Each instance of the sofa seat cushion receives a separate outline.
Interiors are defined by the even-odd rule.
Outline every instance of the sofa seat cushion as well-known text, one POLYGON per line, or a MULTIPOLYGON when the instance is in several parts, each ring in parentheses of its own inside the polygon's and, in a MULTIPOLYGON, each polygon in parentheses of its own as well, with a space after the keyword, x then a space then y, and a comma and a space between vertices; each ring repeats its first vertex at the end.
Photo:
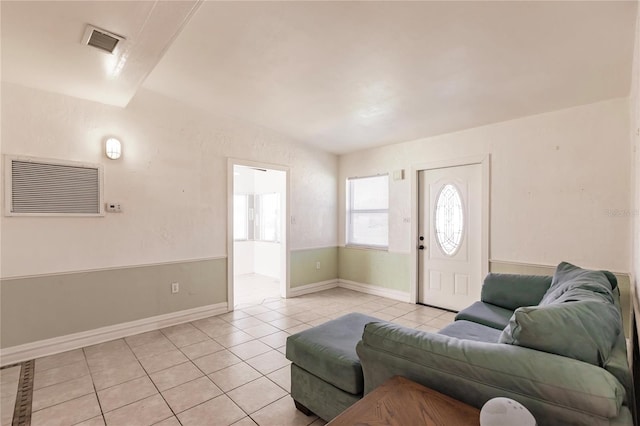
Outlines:
POLYGON ((287 338, 286 351, 286 357, 296 365, 325 381, 346 392, 356 395, 362 393, 364 388, 362 368, 356 352, 356 346, 362 336, 364 327, 367 323, 379 321, 379 319, 358 313, 351 313, 290 336, 287 338))
POLYGON ((606 363, 620 333, 622 323, 618 309, 615 305, 592 299, 588 300, 568 301, 563 303, 554 303, 544 306, 524 307, 516 309, 510 323, 502 332, 499 342, 522 346, 575 359, 603 367, 606 363))
POLYGON ((437 332, 440 334, 461 339, 472 340, 482 342, 497 343, 500 337, 501 331, 491 327, 464 320, 458 320, 450 324, 437 332))
POLYGON ((475 303, 456 314, 455 321, 464 320, 473 322, 497 329, 502 330, 506 327, 510 319, 513 314, 513 310, 506 309, 495 305, 483 302, 475 302, 475 303))

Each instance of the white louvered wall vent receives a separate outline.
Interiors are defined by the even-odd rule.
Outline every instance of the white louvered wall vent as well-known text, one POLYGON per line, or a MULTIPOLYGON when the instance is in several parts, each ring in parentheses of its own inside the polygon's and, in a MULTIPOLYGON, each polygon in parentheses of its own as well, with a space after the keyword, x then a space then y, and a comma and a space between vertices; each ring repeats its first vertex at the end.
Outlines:
POLYGON ((6 204, 6 214, 10 216, 26 215, 51 216, 103 216, 102 201, 102 166, 77 163, 19 157, 7 157, 6 165, 7 183, 5 195, 6 204))

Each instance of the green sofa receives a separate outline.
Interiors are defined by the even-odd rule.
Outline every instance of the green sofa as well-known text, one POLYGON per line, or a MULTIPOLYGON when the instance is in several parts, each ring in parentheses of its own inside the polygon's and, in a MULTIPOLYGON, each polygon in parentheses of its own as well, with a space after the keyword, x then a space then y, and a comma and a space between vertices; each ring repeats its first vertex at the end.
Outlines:
POLYGON ((627 362, 626 348, 619 303, 619 291, 615 277, 610 272, 585 270, 562 262, 553 277, 489 274, 483 285, 481 301, 458 313, 455 322, 436 333, 424 332, 385 322, 368 322, 356 349, 363 370, 365 395, 395 375, 401 375, 476 407, 495 397, 507 397, 516 400, 529 409, 540 425, 633 425, 630 407, 633 397, 630 372, 627 362))

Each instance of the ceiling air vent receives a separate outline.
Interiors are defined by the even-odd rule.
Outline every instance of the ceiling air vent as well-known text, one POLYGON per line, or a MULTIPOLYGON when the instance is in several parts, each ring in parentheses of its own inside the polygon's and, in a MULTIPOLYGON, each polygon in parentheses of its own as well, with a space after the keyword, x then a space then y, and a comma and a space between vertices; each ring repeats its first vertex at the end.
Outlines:
POLYGON ((120 43, 124 42, 124 37, 115 34, 105 30, 95 27, 91 25, 87 25, 83 39, 83 43, 107 52, 113 54, 120 43))

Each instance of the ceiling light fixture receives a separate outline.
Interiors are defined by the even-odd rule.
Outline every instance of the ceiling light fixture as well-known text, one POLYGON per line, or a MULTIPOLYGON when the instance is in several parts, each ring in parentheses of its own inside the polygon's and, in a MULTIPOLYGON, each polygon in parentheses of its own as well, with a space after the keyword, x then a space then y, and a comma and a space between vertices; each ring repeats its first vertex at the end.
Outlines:
POLYGON ((121 142, 115 138, 111 137, 106 140, 105 147, 105 152, 107 157, 113 160, 117 159, 121 157, 121 142))

